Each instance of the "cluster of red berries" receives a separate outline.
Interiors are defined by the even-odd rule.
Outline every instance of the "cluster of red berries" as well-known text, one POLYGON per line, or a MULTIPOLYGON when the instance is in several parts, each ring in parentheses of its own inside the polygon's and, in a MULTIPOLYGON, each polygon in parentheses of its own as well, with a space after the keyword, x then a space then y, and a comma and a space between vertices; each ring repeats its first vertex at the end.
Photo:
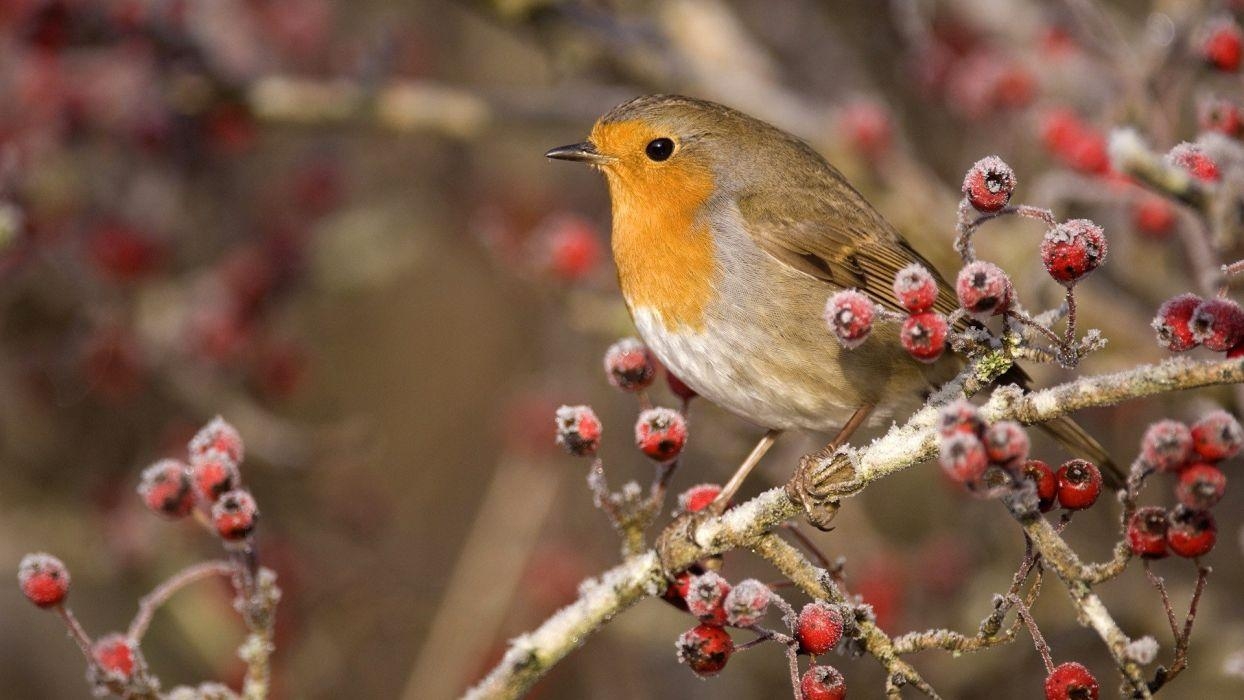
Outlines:
POLYGON ((1150 426, 1143 437, 1140 459, 1145 468, 1175 475, 1177 479, 1174 491, 1178 504, 1169 511, 1157 506, 1148 506, 1137 509, 1128 522, 1127 531, 1128 542, 1134 554, 1151 559, 1163 558, 1172 553, 1185 558, 1199 557, 1211 551, 1216 542, 1217 525, 1210 511, 1225 494, 1226 478, 1217 464, 1238 454, 1244 445, 1244 430, 1234 416, 1220 409, 1205 416, 1190 427, 1175 420, 1164 420, 1150 426))
POLYGON ((1151 326, 1156 332, 1159 345, 1173 352, 1182 352, 1201 346, 1215 352, 1225 352, 1230 359, 1244 355, 1244 308, 1234 301, 1223 297, 1203 299, 1189 292, 1167 300, 1159 308, 1151 326))
POLYGON ((1106 137, 1101 131, 1090 125, 1070 108, 1054 108, 1041 117, 1039 129, 1043 144, 1056 158, 1069 167, 1083 173, 1093 175, 1107 175, 1111 170, 1106 137))
MULTIPOLYGON (((914 263, 897 272, 893 285, 894 296, 907 313, 900 328, 900 343, 913 357, 923 362, 934 362, 944 353, 950 326, 946 317, 933 309, 938 293, 936 280, 930 271, 918 264, 914 263)), ((827 301, 823 319, 842 346, 852 350, 867 340, 879 315, 874 302, 865 294, 853 288, 832 294, 827 301)))
POLYGON ((1056 472, 1043 461, 1029 458, 1029 439, 1023 427, 1012 421, 1000 421, 988 424, 981 418, 975 406, 965 400, 959 400, 945 407, 940 415, 939 430, 941 437, 939 461, 946 474, 954 481, 975 489, 994 481, 988 474, 992 471, 1018 485, 1025 479, 1034 483, 1040 511, 1045 512, 1053 508, 1055 503, 1068 510, 1081 510, 1092 506, 1101 494, 1103 479, 1097 466, 1085 460, 1073 459, 1063 464, 1056 472))

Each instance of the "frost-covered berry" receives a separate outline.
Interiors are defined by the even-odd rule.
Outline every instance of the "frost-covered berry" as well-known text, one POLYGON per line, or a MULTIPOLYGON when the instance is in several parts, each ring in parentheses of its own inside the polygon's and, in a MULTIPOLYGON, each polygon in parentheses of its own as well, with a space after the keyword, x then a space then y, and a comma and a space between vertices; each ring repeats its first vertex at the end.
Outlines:
POLYGON ((195 492, 190 476, 190 467, 179 460, 171 459, 163 459, 144 469, 137 490, 144 503, 151 511, 168 518, 178 518, 185 517, 193 510, 195 503, 195 492))
POLYGON ((68 570, 58 558, 46 553, 31 553, 23 557, 18 568, 18 582, 23 594, 32 603, 41 608, 53 607, 61 604, 67 597, 71 580, 68 570))
POLYGON ((1058 501, 1063 508, 1069 510, 1079 510, 1091 507, 1096 501, 1101 493, 1103 481, 1099 468, 1090 462, 1080 459, 1073 459, 1063 464, 1057 472, 1058 486, 1058 501))
POLYGON ((691 487, 678 496, 679 510, 684 513, 693 513, 702 511, 715 501, 722 489, 720 485, 709 483, 702 483, 691 487))
POLYGON ((1025 461, 1022 471, 1023 477, 1034 483, 1038 500, 1038 504, 1040 512, 1047 512, 1052 509, 1057 499, 1058 485, 1057 478, 1052 468, 1043 461, 1034 459, 1025 461))
POLYGON ((1227 352, 1244 340, 1244 310, 1233 300, 1222 298, 1205 299, 1194 311, 1189 323, 1194 339, 1208 349, 1217 352, 1227 352))
POLYGON ((919 263, 912 263, 902 269, 896 274, 893 287, 894 294, 901 305, 908 311, 915 314, 931 310, 937 298, 937 284, 935 278, 929 270, 919 263))
POLYGON ((721 627, 705 624, 701 624, 683 633, 676 642, 677 656, 680 663, 686 664, 699 676, 704 677, 713 676, 721 671, 734 651, 734 644, 729 634, 721 627))
POLYGON ((1166 536, 1169 525, 1166 510, 1155 506, 1146 506, 1137 510, 1128 521, 1126 534, 1129 546, 1133 554, 1150 559, 1164 558, 1169 554, 1166 541, 1166 536))
POLYGON ((989 461, 1002 466, 1016 465, 1027 458, 1030 445, 1027 433, 1022 426, 1013 421, 999 421, 989 426, 986 430, 983 441, 989 461))
POLYGON ((637 447, 651 459, 661 462, 668 462, 678 457, 686 443, 688 430, 685 419, 679 412, 668 408, 658 407, 645 410, 640 414, 635 427, 635 438, 637 447))
POLYGON ((872 329, 874 314, 873 302, 864 294, 854 289, 848 289, 833 294, 828 299, 823 316, 830 330, 844 347, 849 349, 857 347, 866 340, 872 329))
POLYGON ((253 532, 259 517, 259 511, 254 498, 247 490, 236 489, 225 493, 214 504, 211 511, 211 520, 214 528, 222 539, 232 542, 243 540, 253 532))
POLYGON ((690 400, 698 395, 696 391, 689 386, 667 368, 666 377, 668 387, 673 394, 685 402, 690 400))
POLYGON ((213 452, 224 452, 235 464, 241 464, 244 458, 244 444, 238 431, 221 417, 217 416, 201 429, 190 441, 188 447, 191 459, 213 452))
POLYGON ((960 270, 956 282, 956 292, 961 306, 975 317, 982 318, 1004 311, 1009 306, 1012 292, 1012 285, 1010 279, 1002 269, 993 263, 978 260, 968 264, 960 270))
POLYGON ((958 399, 944 407, 939 414, 938 425, 939 432, 942 437, 949 437, 957 433, 964 433, 976 436, 983 436, 984 422, 979 416, 976 406, 965 399, 958 399))
POLYGON ((1012 168, 997 156, 989 156, 976 162, 968 171, 962 185, 962 192, 972 206, 980 212, 989 213, 997 212, 1006 206, 1016 186, 1016 177, 1012 168))
POLYGON ((1196 510, 1207 510, 1217 504, 1224 495, 1227 481, 1223 472, 1212 464, 1198 463, 1188 467, 1179 474, 1179 480, 1175 488, 1176 495, 1181 504, 1196 510))
POLYGON ((141 662, 138 649, 133 640, 120 633, 111 633, 98 638, 92 646, 92 658, 101 676, 100 680, 125 683, 132 679, 141 662))
POLYGON ((1172 148, 1166 155, 1166 159, 1169 164, 1182 169, 1192 176, 1204 182, 1217 182, 1221 176, 1218 166, 1204 151, 1201 147, 1189 142, 1183 142, 1172 148))
POLYGON ((944 352, 949 328, 946 317, 939 313, 930 311, 909 316, 902 325, 900 332, 900 341, 905 350, 916 359, 928 363, 936 361, 944 352))
POLYGON ((1172 204, 1162 197, 1154 195, 1142 195, 1132 206, 1132 221, 1139 232, 1152 239, 1164 239, 1169 236, 1175 226, 1176 218, 1176 213, 1172 204))
POLYGON ((555 412, 556 436, 556 443, 566 449, 573 456, 594 456, 598 450, 602 433, 602 426, 597 416, 589 406, 579 405, 575 406, 562 406, 555 412))
POLYGON ((1190 429, 1181 422, 1167 419, 1159 421, 1149 426, 1141 440, 1141 458, 1149 465, 1160 471, 1172 472, 1180 470, 1188 464, 1193 455, 1193 439, 1190 429))
POLYGON ((1167 543, 1171 551, 1180 557, 1189 558, 1200 557, 1210 552, 1216 544, 1217 528, 1215 520, 1209 511, 1191 509, 1183 505, 1178 505, 1169 515, 1170 524, 1167 534, 1167 543))
POLYGON ((1046 700, 1099 700, 1099 686, 1097 680, 1086 667, 1077 662, 1066 662, 1054 668, 1047 677, 1044 683, 1044 687, 1046 700))
POLYGON ((1190 324, 1194 313, 1202 301, 1197 295, 1186 293, 1167 300, 1159 308, 1150 326, 1157 332, 1158 345, 1172 352, 1180 352, 1192 349, 1198 344, 1190 324))
POLYGON ((771 601, 772 595, 771 590, 763 583, 755 579, 745 579, 733 587, 727 595, 724 602, 726 621, 731 625, 742 627, 756 625, 765 614, 771 601))
POLYGON ((1234 416, 1223 410, 1216 410, 1204 416, 1191 427, 1191 433, 1194 451, 1203 459, 1213 462, 1231 458, 1238 454, 1244 444, 1244 430, 1234 416))
POLYGON ((795 636, 802 650, 813 656, 823 655, 831 650, 837 645, 843 634, 845 621, 842 611, 836 606, 820 601, 815 601, 805 605, 798 614, 795 626, 795 636))
POLYGON ((636 338, 624 338, 611 345, 607 350, 604 357, 604 365, 609 382, 618 389, 628 392, 638 392, 652 384, 656 375, 656 361, 647 347, 636 338))
POLYGON ((942 468, 950 478, 959 483, 973 482, 981 477, 989 465, 986 450, 980 439, 973 435, 965 433, 957 433, 941 441, 939 453, 939 462, 942 468))
POLYGON ((724 602, 731 589, 731 585, 719 574, 713 571, 708 571, 700 575, 695 576, 689 581, 688 590, 684 597, 689 611, 693 615, 699 618, 703 622, 720 626, 726 623, 726 611, 724 607, 724 602))
POLYGON ((1102 228, 1088 219, 1073 219, 1057 225, 1047 231, 1040 246, 1040 252, 1044 266, 1053 279, 1067 286, 1072 285, 1093 271, 1105 261, 1108 247, 1102 228))
POLYGON ((846 696, 846 685, 844 676, 835 667, 824 665, 813 665, 806 670, 801 679, 800 684, 802 700, 844 700, 846 696))
POLYGON ((1200 100, 1197 107, 1198 123, 1202 131, 1211 131, 1220 133, 1233 137, 1240 137, 1244 131, 1244 113, 1241 109, 1240 105, 1228 99, 1216 95, 1200 100))
POLYGON ((1218 18, 1208 23, 1202 30, 1199 51, 1202 58, 1210 67, 1223 72, 1235 72, 1239 70, 1244 49, 1244 33, 1234 20, 1228 16, 1218 18))
POLYGON ((237 464, 227 453, 219 451, 211 451, 191 457, 191 476, 198 496, 206 503, 215 502, 221 494, 236 488, 241 480, 237 464))

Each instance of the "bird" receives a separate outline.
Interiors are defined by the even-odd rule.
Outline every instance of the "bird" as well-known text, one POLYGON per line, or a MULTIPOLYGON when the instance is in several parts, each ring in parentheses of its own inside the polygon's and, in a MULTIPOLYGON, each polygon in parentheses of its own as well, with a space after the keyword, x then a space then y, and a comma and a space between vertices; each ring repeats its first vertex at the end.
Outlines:
MULTIPOLYGON (((546 158, 585 163, 605 174, 611 201, 611 246, 621 293, 640 337, 662 363, 701 397, 767 430, 719 495, 718 504, 725 504, 784 430, 837 434, 827 449, 843 444, 857 427, 908 414, 921 406, 932 388, 954 377, 963 361, 949 352, 931 365, 917 361, 900 346, 897 324, 882 324, 857 348, 845 349, 822 318, 828 295, 843 289, 859 289, 878 305, 902 312, 891 291, 896 273, 915 262, 937 272, 840 172, 806 142, 766 122, 721 104, 681 95, 659 94, 638 97, 614 107, 595 122, 586 141, 547 150, 546 158)), ((1100 444, 1068 419, 1050 431, 1072 448, 1107 462, 1100 444)), ((936 309, 947 315, 959 306, 951 287, 939 277, 936 309)))

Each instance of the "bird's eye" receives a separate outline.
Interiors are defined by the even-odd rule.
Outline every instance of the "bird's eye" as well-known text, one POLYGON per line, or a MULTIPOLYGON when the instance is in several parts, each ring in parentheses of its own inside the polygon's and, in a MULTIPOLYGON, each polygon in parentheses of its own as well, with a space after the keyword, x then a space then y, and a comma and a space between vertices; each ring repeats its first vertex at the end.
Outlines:
POLYGON ((674 149, 674 144, 671 139, 662 137, 653 140, 647 144, 645 151, 648 158, 654 161, 665 161, 671 156, 674 149))

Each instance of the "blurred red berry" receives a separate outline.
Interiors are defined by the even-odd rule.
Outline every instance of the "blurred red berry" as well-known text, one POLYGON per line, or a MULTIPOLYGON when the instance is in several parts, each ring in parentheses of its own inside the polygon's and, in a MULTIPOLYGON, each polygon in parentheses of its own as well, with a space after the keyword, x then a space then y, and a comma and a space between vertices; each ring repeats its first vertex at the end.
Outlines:
POLYGON ((983 440, 987 455, 990 461, 1001 466, 1015 466, 1027 458, 1030 445, 1029 438, 1025 429, 1015 421, 999 421, 991 425, 986 429, 983 440))
POLYGON ((1188 142, 1184 142, 1171 149, 1167 154, 1166 159, 1172 165, 1183 169, 1196 178, 1205 182, 1217 182, 1221 176, 1218 166, 1198 145, 1188 142))
POLYGON ((1205 27, 1199 49, 1201 57, 1208 65, 1217 70, 1227 72, 1236 72, 1240 68, 1244 36, 1239 25, 1231 17, 1222 17, 1211 22, 1205 27))
POLYGON ((1101 493, 1103 481, 1100 471, 1096 465, 1081 459, 1074 459, 1063 464, 1057 472, 1058 486, 1058 501, 1063 508, 1069 510, 1079 510, 1091 507, 1096 501, 1101 493))
POLYGON ((1223 472, 1212 464, 1198 463, 1188 467, 1179 474, 1179 479, 1175 490, 1178 500, 1184 505, 1195 510, 1208 510, 1218 503, 1224 495, 1227 481, 1223 472))
POLYGON ((839 136, 848 146, 867 159, 876 160, 887 154, 890 149, 893 138, 893 127, 890 113, 885 106, 873 100, 859 99, 844 106, 838 114, 838 128, 839 136))
POLYGON ((234 102, 223 102, 211 108, 205 115, 205 133, 211 146, 222 156, 236 156, 250 150, 257 140, 258 130, 253 117, 244 105, 234 102))
POLYGON ((946 346, 946 339, 949 329, 946 317, 936 312, 926 312, 909 316, 904 322, 900 331, 900 341, 905 350, 916 359, 925 362, 935 362, 943 353, 946 346))
POLYGON ((963 308, 977 318, 984 318, 1006 310, 1010 304, 1012 285, 1010 279, 1002 269, 993 263, 978 260, 968 264, 960 270, 956 282, 956 291, 959 301, 963 308))
POLYGON ((1099 688, 1097 680, 1085 666, 1076 662, 1066 662, 1056 667, 1047 677, 1044 683, 1046 700, 1099 700, 1099 688))
POLYGON ((235 489, 240 484, 241 478, 237 465, 225 452, 212 451, 191 458, 191 476, 198 496, 206 503, 215 502, 223 493, 235 489))
POLYGON ((1167 532, 1167 543, 1173 553, 1183 558, 1194 558, 1202 556, 1210 552, 1216 544, 1217 528, 1215 520, 1209 511, 1195 510, 1181 505, 1173 509, 1169 517, 1170 526, 1167 532))
POLYGON ((846 696, 846 689, 845 678, 835 667, 824 665, 813 665, 806 670, 800 681, 800 690, 802 694, 802 700, 844 700, 846 696))
POLYGON ((965 433, 957 433, 941 440, 939 462, 943 470, 955 481, 961 483, 969 483, 981 478, 989 464, 986 450, 980 439, 973 435, 965 433))
POLYGON ((1223 97, 1214 95, 1199 101, 1197 107, 1198 123, 1202 131, 1213 131, 1233 137, 1240 137, 1244 131, 1244 115, 1239 104, 1223 97))
POLYGON ((558 214, 541 226, 537 236, 547 268, 554 276, 564 281, 573 282, 586 278, 594 272, 604 257, 604 252, 600 237, 590 222, 574 215, 558 214))
POLYGON ((1223 410, 1216 410, 1204 416, 1191 427, 1191 433, 1194 451, 1203 459, 1212 462, 1220 461, 1236 456, 1244 445, 1244 430, 1234 416, 1223 410))
POLYGON ((232 542, 243 540, 253 532, 259 517, 257 503, 248 491, 241 489, 236 489, 222 494, 212 507, 211 514, 212 523, 216 531, 222 539, 232 542))
POLYGON ((1043 263, 1048 273, 1057 281, 1067 286, 1072 285, 1094 270, 1105 261, 1108 248, 1106 239, 1101 228, 1088 219, 1076 219, 1064 222, 1048 230, 1043 239, 1040 248, 1043 263))
POLYGON ((673 394, 685 402, 689 401, 698 395, 693 389, 686 384, 678 377, 667 369, 665 374, 668 387, 673 394))
POLYGON ((189 514, 195 506, 195 492, 191 479, 189 466, 179 460, 171 459, 163 459, 144 469, 137 491, 145 504, 153 512, 168 518, 181 518, 189 514))
POLYGON ((1128 543, 1133 554, 1150 559, 1164 558, 1169 555, 1166 540, 1169 525, 1166 510, 1155 506, 1147 506, 1137 510, 1128 521, 1126 534, 1128 543))
POLYGON ((731 585, 719 574, 714 571, 708 571, 690 579, 687 592, 684 596, 689 612, 703 622, 719 626, 726 623, 727 618, 724 602, 731 589, 731 585))
POLYGON ((245 455, 244 444, 238 431, 221 417, 217 415, 191 439, 188 448, 191 458, 207 454, 214 451, 222 452, 237 464, 241 464, 245 455))
POLYGON ((721 486, 716 484, 702 483, 689 488, 678 496, 679 510, 685 513, 693 513, 702 511, 712 503, 721 492, 721 486))
POLYGON ((58 558, 46 553, 33 553, 23 556, 18 568, 18 582, 23 594, 32 603, 41 608, 48 608, 62 604, 67 597, 71 580, 68 570, 58 558))
POLYGON ((685 445, 687 437, 687 428, 685 420, 681 414, 673 409, 658 407, 643 411, 638 418, 635 428, 636 443, 640 450, 651 459, 661 462, 667 462, 677 458, 685 445))
POLYGON ((1022 471, 1024 478, 1032 481, 1035 485, 1039 508, 1040 512, 1047 512, 1052 509, 1057 499, 1058 487, 1058 481, 1053 469, 1043 461, 1034 459, 1025 461, 1022 471))
POLYGON ((1148 464, 1160 471, 1172 472, 1184 468, 1192 458, 1193 450, 1193 439, 1190 429, 1183 423, 1169 419, 1156 422, 1148 427, 1141 441, 1141 458, 1148 464))
POLYGON ((1172 352, 1180 352, 1190 350, 1198 345, 1190 324, 1194 312, 1201 305, 1201 299, 1194 294, 1186 293, 1167 300, 1159 308, 1150 326, 1157 332, 1158 345, 1172 352))
POLYGON ((687 664, 697 676, 706 677, 715 675, 723 669, 734 650, 734 644, 729 634, 719 626, 701 624, 683 633, 677 641, 677 656, 680 663, 687 664))
POLYGON ((896 274, 893 287, 895 296, 903 307, 913 314, 922 313, 933 309, 937 296, 937 286, 936 281, 931 272, 920 263, 912 263, 901 270, 896 274))
POLYGON ((1132 217, 1135 227, 1139 232, 1152 239, 1165 239, 1172 233, 1175 224, 1176 215, 1174 206, 1162 196, 1146 194, 1139 197, 1132 205, 1132 217))
POLYGON ((962 192, 972 206, 980 212, 991 213, 999 211, 1007 205, 1016 186, 1016 177, 1012 168, 997 156, 989 156, 976 162, 968 171, 962 184, 962 192))
POLYGON ((1041 137, 1045 145, 1058 159, 1071 168, 1084 173, 1102 175, 1109 172, 1110 164, 1106 139, 1104 135, 1084 122, 1071 109, 1057 108, 1043 115, 1040 125, 1041 137))
POLYGON ((576 406, 561 406, 555 413, 556 435, 556 443, 566 449, 567 452, 575 456, 594 456, 598 450, 602 432, 602 425, 592 409, 584 404, 576 406))
POLYGON ((112 633, 103 636, 96 640, 92 647, 92 658, 105 679, 114 681, 127 682, 132 678, 140 662, 137 646, 132 640, 120 633, 112 633))
POLYGON ((805 605, 798 614, 795 626, 795 637, 799 642, 801 650, 813 656, 821 656, 836 647, 843 634, 845 622, 842 611, 837 607, 821 601, 815 601, 805 605))
POLYGON ((756 624, 764 617, 772 598, 772 593, 768 586, 755 579, 745 579, 732 588, 727 595, 723 603, 726 615, 726 621, 731 625, 739 627, 748 627, 756 624))
POLYGON ((163 256, 163 247, 134 227, 117 223, 109 223, 100 226, 91 234, 88 243, 90 259, 97 269, 110 280, 121 283, 134 281, 153 272, 158 268, 163 256))
POLYGON ((1203 301, 1194 311, 1189 323, 1194 340, 1213 352, 1227 352, 1244 340, 1244 310, 1233 300, 1222 298, 1211 298, 1203 301))
POLYGON ((939 414, 938 426, 940 435, 944 437, 949 437, 957 433, 964 433, 975 436, 982 436, 984 431, 984 422, 979 416, 977 408, 970 402, 965 399, 959 399, 944 407, 939 414))
POLYGON ((306 353, 298 343, 289 341, 270 341, 262 344, 257 350, 250 369, 253 385, 262 395, 275 399, 285 398, 294 394, 303 383, 307 373, 308 363, 306 353))
POLYGON ((607 377, 612 385, 624 392, 637 392, 647 388, 654 381, 656 374, 656 361, 647 347, 636 338, 624 338, 611 345, 607 350, 604 357, 604 364, 607 377))
POLYGON ((857 347, 866 340, 872 329, 874 314, 873 302, 864 294, 853 289, 838 292, 830 296, 827 302, 823 316, 829 328, 844 347, 849 349, 857 347))

